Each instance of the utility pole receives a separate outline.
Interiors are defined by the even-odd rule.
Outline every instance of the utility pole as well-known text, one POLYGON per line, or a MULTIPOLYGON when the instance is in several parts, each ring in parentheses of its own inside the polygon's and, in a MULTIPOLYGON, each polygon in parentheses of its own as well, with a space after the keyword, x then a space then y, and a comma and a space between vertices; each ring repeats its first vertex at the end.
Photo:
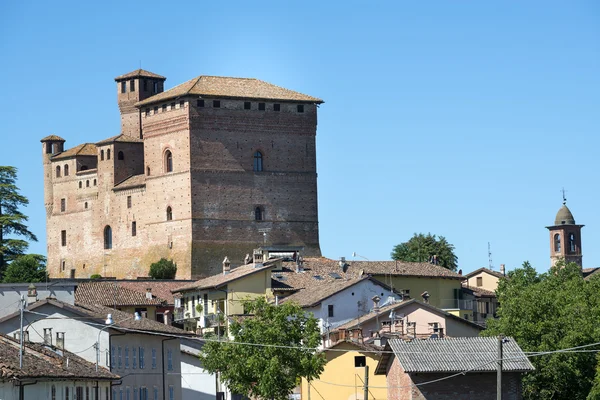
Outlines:
POLYGON ((499 334, 498 339, 498 353, 497 358, 498 356, 497 365, 497 400, 502 400, 502 374, 503 360, 502 362, 503 354, 503 344, 504 336, 499 334))
POLYGON ((364 387, 364 400, 368 400, 368 388, 369 366, 367 365, 365 365, 364 387))
POLYGON ((23 337, 23 317, 25 300, 24 295, 21 295, 20 304, 20 336, 19 334, 20 342, 19 357, 20 369, 24 368, 23 367, 23 348, 24 344, 23 337))

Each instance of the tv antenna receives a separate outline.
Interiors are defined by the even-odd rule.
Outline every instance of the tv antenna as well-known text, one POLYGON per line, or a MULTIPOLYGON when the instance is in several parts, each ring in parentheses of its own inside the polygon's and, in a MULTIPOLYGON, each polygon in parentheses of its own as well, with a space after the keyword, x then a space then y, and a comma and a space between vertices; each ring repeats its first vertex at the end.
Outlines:
POLYGON ((564 186, 561 190, 563 199, 563 205, 566 205, 566 200, 567 202, 566 196, 566 192, 567 192, 564 188, 564 186))
POLYGON ((257 230, 259 231, 257 232, 262 233, 263 237, 263 244, 266 245, 267 241, 267 236, 271 229, 272 228, 262 228, 257 230))
POLYGON ((491 249, 491 245, 489 241, 488 243, 488 265, 490 270, 493 270, 492 254, 491 249))

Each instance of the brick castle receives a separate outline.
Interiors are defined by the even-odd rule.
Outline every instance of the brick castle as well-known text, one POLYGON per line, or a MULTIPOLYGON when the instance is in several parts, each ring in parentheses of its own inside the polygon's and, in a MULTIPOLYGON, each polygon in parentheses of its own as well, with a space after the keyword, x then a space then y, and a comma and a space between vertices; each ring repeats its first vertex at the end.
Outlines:
POLYGON ((194 278, 218 272, 225 254, 236 264, 243 264, 244 256, 258 246, 280 251, 301 250, 305 256, 320 256, 317 202, 316 144, 317 108, 322 100, 254 79, 200 76, 164 92, 165 77, 140 69, 116 78, 117 98, 121 116, 121 134, 97 143, 86 143, 64 150, 65 140, 55 134, 42 139, 43 153, 45 204, 47 215, 48 272, 52 278, 87 278, 93 274, 123 278, 147 276, 150 264, 162 258, 172 259, 178 264, 177 278, 194 278))

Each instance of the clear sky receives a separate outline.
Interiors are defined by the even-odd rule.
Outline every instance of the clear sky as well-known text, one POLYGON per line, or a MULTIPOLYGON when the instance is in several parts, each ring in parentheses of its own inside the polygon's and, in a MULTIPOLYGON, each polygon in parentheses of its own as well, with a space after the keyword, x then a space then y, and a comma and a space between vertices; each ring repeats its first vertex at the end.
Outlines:
POLYGON ((388 260, 393 246, 420 232, 444 235, 456 248, 460 268, 467 272, 488 264, 487 248, 490 241, 494 267, 504 262, 510 270, 528 259, 541 272, 549 267, 549 236, 545 226, 551 225, 562 200, 560 189, 566 187, 568 202, 577 222, 583 224, 584 267, 600 266, 599 157, 600 99, 600 3, 596 1, 338 1, 221 2, 180 0, 176 2, 128 1, 8 1, 0 2, 0 133, 0 165, 18 166, 21 192, 29 198, 30 229, 41 239, 29 251, 46 254, 41 138, 52 133, 67 139, 66 148, 85 142, 96 142, 119 133, 120 125, 114 77, 141 67, 167 77, 166 89, 202 74, 257 78, 326 100, 319 110, 317 142, 320 237, 324 256, 352 258, 353 251, 371 260, 388 260))

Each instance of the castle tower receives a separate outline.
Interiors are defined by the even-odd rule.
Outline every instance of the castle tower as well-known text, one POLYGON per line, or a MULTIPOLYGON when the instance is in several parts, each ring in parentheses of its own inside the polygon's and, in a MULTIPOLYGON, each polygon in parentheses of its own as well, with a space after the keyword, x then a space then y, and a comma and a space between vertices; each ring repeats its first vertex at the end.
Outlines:
POLYGON ((42 148, 44 179, 44 201, 47 213, 52 212, 53 196, 53 175, 51 159, 52 156, 64 151, 64 145, 65 139, 62 138, 56 135, 51 135, 41 139, 42 148))
POLYGON ((549 231, 550 235, 550 250, 551 266, 555 266, 559 259, 564 259, 568 263, 573 262, 582 267, 581 232, 581 228, 585 225, 577 225, 573 216, 566 204, 566 198, 563 198, 563 204, 557 213, 555 220, 554 225, 546 227, 549 231))
POLYGON ((141 114, 139 109, 135 107, 136 103, 159 93, 163 92, 165 77, 153 73, 142 69, 139 69, 132 72, 116 77, 118 103, 121 115, 121 133, 135 138, 142 139, 141 114))

